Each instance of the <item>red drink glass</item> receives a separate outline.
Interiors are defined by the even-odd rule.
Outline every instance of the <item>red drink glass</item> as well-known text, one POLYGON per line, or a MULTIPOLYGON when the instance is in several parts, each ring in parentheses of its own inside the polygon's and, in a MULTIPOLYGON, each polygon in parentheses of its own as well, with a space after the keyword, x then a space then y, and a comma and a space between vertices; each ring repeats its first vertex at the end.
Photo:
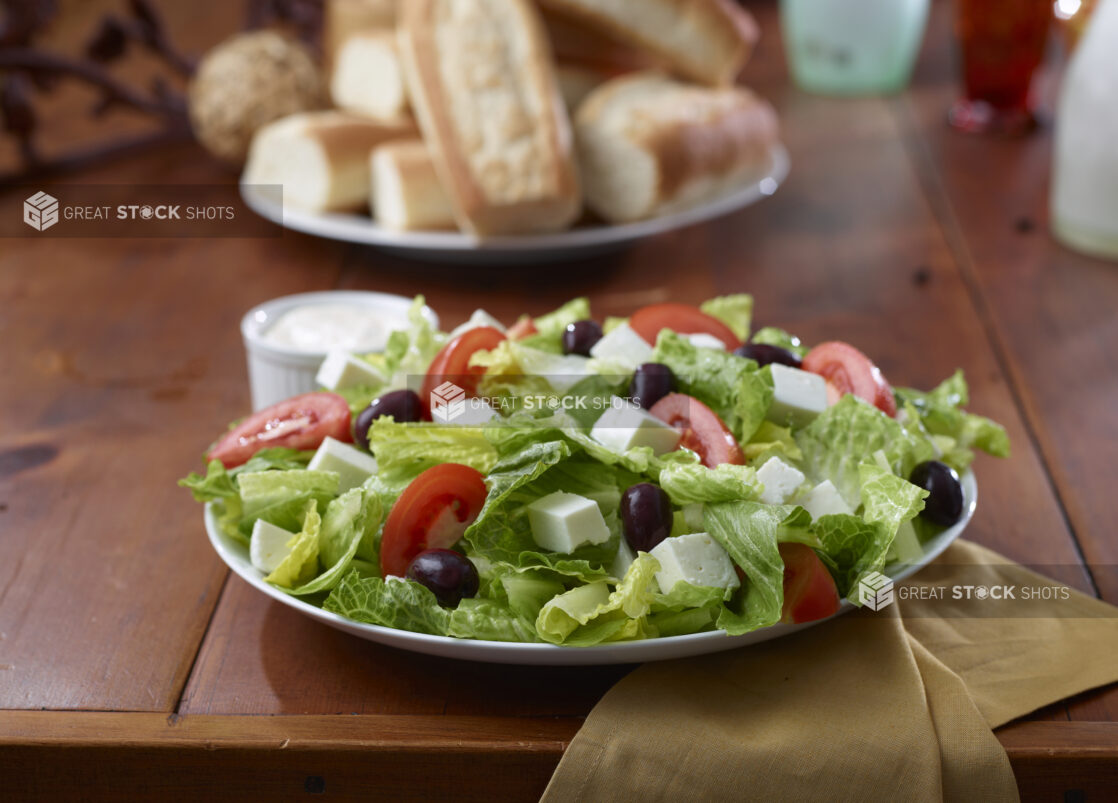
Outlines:
POLYGON ((955 30, 959 43, 964 91, 964 96, 953 105, 949 113, 949 121, 955 128, 969 132, 1024 133, 1035 126, 1030 91, 1033 75, 1043 60, 1049 31, 1054 15, 1052 0, 955 0, 955 30))

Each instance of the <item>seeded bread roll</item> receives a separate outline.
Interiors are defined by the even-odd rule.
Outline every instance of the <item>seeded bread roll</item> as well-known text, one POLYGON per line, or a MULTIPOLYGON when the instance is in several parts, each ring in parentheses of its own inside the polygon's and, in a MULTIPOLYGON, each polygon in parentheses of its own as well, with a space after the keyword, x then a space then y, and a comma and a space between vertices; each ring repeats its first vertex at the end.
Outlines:
POLYGON ((580 0, 539 0, 545 8, 561 13, 623 41, 646 48, 663 58, 675 72, 699 82, 714 85, 725 85, 733 82, 749 57, 759 36, 759 30, 753 16, 732 0, 580 0))
POLYGON ((747 181, 754 180, 769 167, 771 148, 778 140, 778 125, 773 107, 744 88, 711 89, 678 83, 658 73, 640 73, 613 79, 592 92, 577 110, 575 127, 587 206, 609 222, 621 223, 674 212, 720 196, 747 181))
POLYGON ((259 130, 252 141, 243 180, 248 184, 283 185, 283 204, 313 211, 339 211, 359 208, 367 204, 370 192, 369 157, 375 147, 391 140, 416 137, 416 129, 413 122, 381 123, 332 111, 293 114, 259 130))
POLYGON ((345 38, 336 51, 331 74, 330 93, 335 106, 342 110, 379 119, 395 120, 408 114, 409 107, 404 77, 399 58, 394 28, 356 32, 345 38))
POLYGON ((373 151, 370 165, 372 176, 372 209, 374 218, 384 227, 400 231, 456 229, 454 210, 438 176, 426 145, 422 140, 416 139, 385 144, 373 151))
POLYGON ((400 46, 412 105, 461 229, 478 237, 562 230, 579 214, 580 196, 569 119, 557 86, 549 45, 537 9, 527 0, 409 0, 400 7, 400 46))

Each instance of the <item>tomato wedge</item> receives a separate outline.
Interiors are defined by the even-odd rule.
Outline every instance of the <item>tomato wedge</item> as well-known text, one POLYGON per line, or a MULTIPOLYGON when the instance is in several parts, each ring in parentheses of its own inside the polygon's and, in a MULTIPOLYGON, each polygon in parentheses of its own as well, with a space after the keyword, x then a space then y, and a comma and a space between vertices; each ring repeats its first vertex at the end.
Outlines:
POLYGON ((470 357, 477 351, 492 350, 506 339, 505 335, 494 327, 476 327, 466 331, 446 344, 433 359, 421 388, 420 397, 425 407, 430 405, 431 392, 448 380, 472 395, 476 392, 478 378, 485 373, 485 369, 476 367, 470 369, 469 364, 470 357))
POLYGON ((816 346, 804 357, 802 365, 804 370, 823 376, 827 382, 829 400, 835 401, 846 393, 850 393, 874 405, 891 417, 896 415, 897 409, 893 391, 877 366, 862 352, 853 346, 839 341, 831 341, 816 346))
POLYGON ((696 452, 705 466, 712 467, 724 463, 743 465, 745 461, 744 455, 734 436, 715 412, 694 397, 679 393, 670 393, 652 406, 648 413, 682 432, 681 446, 696 452))
POLYGON ((293 397, 254 413, 219 439, 206 454, 206 460, 219 459, 227 469, 244 464, 257 452, 266 448, 280 447, 301 450, 317 449, 327 436, 346 442, 351 441, 349 404, 341 396, 326 392, 314 392, 293 397))
POLYGON ((785 565, 783 580, 784 601, 781 622, 798 624, 830 617, 838 611, 840 602, 835 583, 829 572, 813 549, 803 544, 795 543, 781 543, 778 548, 785 565))
POLYGON ((472 467, 453 463, 443 463, 428 469, 411 482, 393 505, 385 522, 380 549, 380 565, 383 576, 404 576, 411 559, 428 548, 448 548, 454 545, 477 517, 485 501, 487 493, 482 474, 472 467))
POLYGON ((654 346, 661 330, 667 328, 679 334, 709 334, 721 340, 731 351, 742 344, 729 327, 716 318, 705 313, 695 306, 678 303, 665 303, 643 307, 633 314, 628 325, 650 344, 654 346))
POLYGON ((532 318, 528 316, 524 316, 508 329, 506 335, 509 340, 519 340, 538 333, 538 330, 532 318))

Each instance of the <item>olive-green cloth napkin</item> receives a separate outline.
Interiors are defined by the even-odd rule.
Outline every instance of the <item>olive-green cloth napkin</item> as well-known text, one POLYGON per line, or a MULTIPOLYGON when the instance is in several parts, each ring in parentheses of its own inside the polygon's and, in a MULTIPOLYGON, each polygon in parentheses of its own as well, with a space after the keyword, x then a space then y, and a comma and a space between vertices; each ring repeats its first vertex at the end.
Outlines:
MULTIPOLYGON (((545 793, 544 801, 647 801, 777 799, 879 800, 1018 800, 1017 788, 1008 758, 991 729, 1052 702, 1118 680, 1118 609, 1073 590, 1059 604, 1059 617, 977 618, 971 601, 901 599, 877 612, 862 609, 790 636, 715 655, 646 664, 619 682, 595 707, 563 757, 545 793)), ((978 545, 960 540, 938 562, 936 583, 944 583, 945 568, 966 565, 966 583, 987 586, 1054 586, 1052 582, 978 545)))

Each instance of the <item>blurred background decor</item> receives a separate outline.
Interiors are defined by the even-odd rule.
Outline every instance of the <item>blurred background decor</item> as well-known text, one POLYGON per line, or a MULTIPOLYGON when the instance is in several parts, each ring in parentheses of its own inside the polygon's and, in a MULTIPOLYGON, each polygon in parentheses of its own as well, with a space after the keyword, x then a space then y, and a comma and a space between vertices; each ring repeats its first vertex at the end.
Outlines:
POLYGON ((1035 126, 1034 99, 1031 93, 1033 75, 1043 61, 1054 14, 1052 0, 955 0, 955 25, 964 94, 950 109, 948 120, 956 129, 970 133, 993 133, 1011 135, 1026 133, 1035 126))
POLYGON ((1062 87, 1057 116, 1051 201, 1052 231, 1065 245, 1099 257, 1118 259, 1118 47, 1118 0, 1102 0, 1069 64, 1062 87))
MULTIPOLYGON (((70 170, 136 148, 190 137, 186 86, 198 65, 195 57, 179 48, 160 8, 149 0, 126 0, 107 13, 77 0, 0 0, 0 180, 12 181, 46 173, 70 170), (65 134, 76 115, 98 119, 102 136, 74 141, 65 134)), ((322 18, 320 0, 248 0, 244 16, 246 28, 274 27, 290 36, 317 43, 322 18)), ((210 116, 205 117, 203 141, 219 142, 210 116)), ((223 139, 216 147, 220 156, 229 151, 223 139)), ((252 73, 227 76, 241 82, 252 73)))
POLYGON ((900 91, 907 84, 924 35, 930 0, 781 0, 783 34, 791 72, 799 88, 818 93, 842 95, 889 93, 900 91))

